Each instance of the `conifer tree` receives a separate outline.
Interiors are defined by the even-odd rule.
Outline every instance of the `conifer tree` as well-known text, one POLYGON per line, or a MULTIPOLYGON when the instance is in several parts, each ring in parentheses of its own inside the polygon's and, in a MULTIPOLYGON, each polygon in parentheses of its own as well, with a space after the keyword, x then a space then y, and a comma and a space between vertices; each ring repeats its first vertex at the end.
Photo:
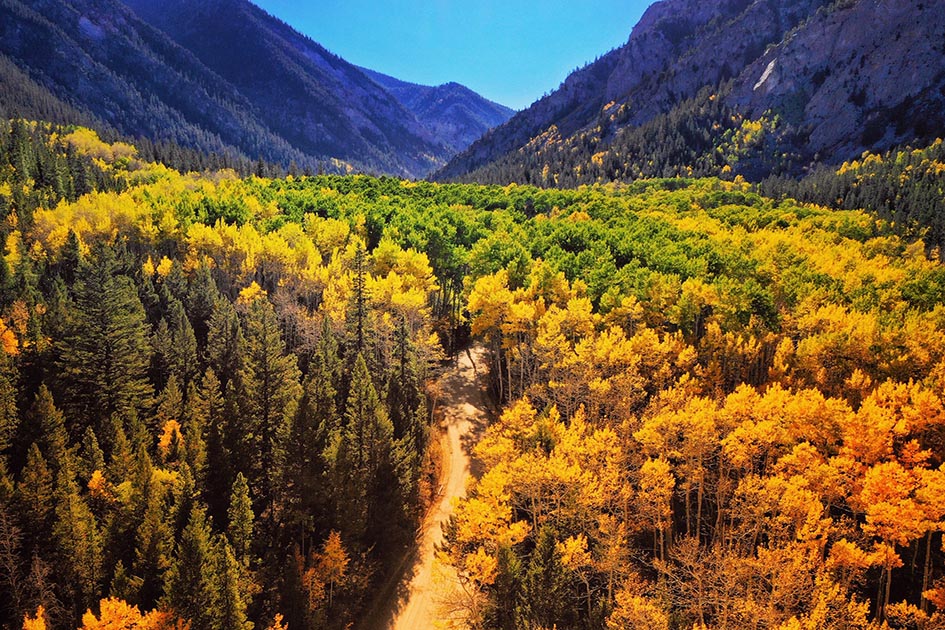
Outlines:
POLYGON ((213 555, 213 564, 210 570, 212 575, 211 597, 209 610, 213 612, 209 626, 210 630, 252 630, 254 624, 247 619, 246 611, 248 599, 240 565, 226 539, 221 536, 215 540, 213 555))
POLYGON ((249 306, 245 322, 245 351, 239 375, 240 390, 239 403, 242 426, 241 456, 248 466, 247 471, 251 486, 258 488, 258 498, 268 521, 273 524, 276 517, 275 510, 285 463, 286 447, 301 388, 299 383, 300 375, 295 355, 286 353, 275 312, 268 300, 260 298, 253 301, 249 306))
POLYGON ((206 434, 206 478, 204 486, 211 514, 216 522, 222 522, 227 510, 226 498, 232 485, 232 466, 236 464, 229 448, 230 440, 234 438, 228 430, 228 423, 225 417, 225 401, 221 390, 220 383, 213 368, 208 368, 201 380, 193 406, 194 423, 203 427, 206 434))
POLYGON ((368 313, 367 307, 368 301, 367 276, 368 272, 367 267, 366 254, 363 245, 359 244, 356 250, 354 264, 354 272, 352 294, 348 317, 351 351, 349 356, 366 353, 366 332, 368 313))
POLYGON ((108 476, 113 479, 123 481, 131 478, 135 463, 135 458, 129 441, 122 425, 120 418, 116 415, 111 418, 111 453, 108 465, 108 476))
POLYGON ((379 493, 390 492, 397 482, 395 477, 381 477, 380 472, 389 472, 393 443, 393 428, 386 412, 381 405, 363 357, 358 355, 353 368, 344 417, 344 426, 336 432, 330 451, 330 459, 333 469, 333 490, 336 494, 335 508, 339 519, 338 524, 347 540, 359 540, 363 535, 379 493))
POLYGON ((211 612, 206 605, 213 600, 213 587, 210 566, 212 551, 210 541, 210 531, 206 518, 205 510, 201 507, 195 507, 191 512, 188 522, 182 533, 174 558, 166 574, 164 591, 165 603, 178 615, 190 621, 194 630, 206 630, 211 628, 211 612))
POLYGON ((19 425, 19 419, 17 410, 16 389, 16 371, 11 357, 4 352, 0 351, 0 460, 3 460, 11 446, 19 425))
POLYGON ((82 255, 78 237, 74 230, 70 229, 67 235, 66 241, 60 251, 59 260, 59 275, 67 286, 72 286, 75 281, 77 272, 82 261, 82 255))
MULTIPOLYGON (((304 384, 304 390, 293 425, 288 447, 287 464, 287 490, 292 511, 290 518, 297 525, 309 525, 323 512, 325 496, 322 476, 325 470, 324 453, 331 433, 338 428, 339 420, 335 405, 336 392, 333 386, 330 362, 323 351, 319 351, 310 364, 310 372, 304 384)), ((338 361, 336 353, 333 360, 338 361)))
POLYGON ((74 292, 75 307, 65 339, 59 343, 59 368, 71 416, 85 425, 99 426, 114 413, 127 414, 141 410, 150 401, 152 389, 146 378, 149 349, 143 308, 131 281, 127 276, 117 275, 115 256, 108 247, 99 247, 91 262, 83 262, 80 266, 74 292))
POLYGON ((164 389, 157 398, 157 410, 153 428, 153 432, 159 435, 164 429, 168 422, 175 422, 179 427, 183 417, 184 405, 183 397, 177 375, 171 374, 164 389))
POLYGON ((56 564, 57 574, 69 588, 75 617, 98 601, 100 584, 102 580, 103 546, 102 536, 95 519, 84 498, 79 494, 77 486, 73 480, 71 471, 63 470, 59 475, 56 496, 55 522, 53 529, 57 560, 56 564))
POLYGON ((240 472, 235 479, 230 497, 230 503, 228 511, 228 520, 227 535, 234 554, 238 561, 245 567, 249 567, 250 561, 250 552, 253 534, 254 515, 252 509, 252 504, 249 493, 249 487, 244 476, 240 472))
POLYGON ((16 489, 20 516, 26 540, 34 551, 37 546, 46 546, 51 529, 54 505, 54 478, 38 445, 34 441, 29 448, 26 459, 26 463, 20 474, 20 479, 16 489))
POLYGON ((198 396, 196 384, 191 382, 188 387, 184 411, 184 419, 182 429, 182 436, 186 445, 185 451, 186 455, 186 461, 191 470, 198 488, 204 486, 206 475, 207 451, 207 429, 204 418, 197 411, 197 402, 198 396))
POLYGON ((181 302, 172 296, 163 310, 164 315, 160 321, 150 343, 154 350, 154 365, 155 381, 158 385, 165 384, 172 375, 177 378, 179 387, 186 387, 197 371, 197 344, 195 335, 181 302))
POLYGON ((143 608, 150 608, 156 604, 161 593, 165 573, 170 565, 173 548, 173 533, 169 525, 169 516, 163 496, 156 491, 147 496, 143 517, 136 531, 135 551, 130 585, 137 586, 136 596, 133 601, 137 601, 143 608))
POLYGON ((77 464, 77 472, 81 480, 88 481, 96 470, 104 472, 105 468, 104 454, 100 446, 96 435, 92 427, 87 427, 82 439, 80 452, 77 464))
POLYGON ((536 627, 572 627, 568 623, 568 612, 571 607, 564 566, 557 548, 555 535, 551 527, 545 526, 540 531, 523 580, 523 613, 527 624, 536 627))
POLYGON ((241 365, 244 340, 243 333, 238 314, 234 306, 222 296, 215 302, 208 326, 206 353, 207 364, 214 372, 220 383, 221 393, 232 380, 236 378, 241 365))
POLYGON ((69 447, 69 439, 63 414, 56 407, 50 390, 43 384, 37 393, 29 413, 30 422, 39 432, 39 444, 54 472, 70 466, 71 453, 69 447))

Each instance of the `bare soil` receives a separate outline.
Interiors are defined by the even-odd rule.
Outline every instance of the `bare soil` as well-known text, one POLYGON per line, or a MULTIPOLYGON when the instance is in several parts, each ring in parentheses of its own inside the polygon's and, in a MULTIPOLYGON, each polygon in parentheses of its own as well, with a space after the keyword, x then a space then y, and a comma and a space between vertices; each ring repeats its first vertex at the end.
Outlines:
MULTIPOLYGON (((455 501, 466 496, 466 489, 470 478, 475 475, 477 467, 471 453, 488 423, 489 409, 486 391, 486 355, 482 346, 475 346, 459 355, 454 367, 443 376, 438 384, 441 408, 438 413, 442 458, 436 496, 418 532, 418 546, 405 558, 399 584, 380 594, 362 626, 366 630, 432 630, 436 627, 437 611, 437 594, 434 585, 434 562, 437 546, 443 542, 443 527, 452 515, 455 501)), ((431 438, 438 439, 435 432, 431 438)))

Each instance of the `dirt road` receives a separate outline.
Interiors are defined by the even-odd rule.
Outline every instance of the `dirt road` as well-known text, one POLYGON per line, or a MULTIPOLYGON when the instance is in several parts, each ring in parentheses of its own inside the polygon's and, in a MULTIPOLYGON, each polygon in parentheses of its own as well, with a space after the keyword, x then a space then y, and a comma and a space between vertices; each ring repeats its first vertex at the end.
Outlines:
POLYGON ((487 423, 487 407, 484 392, 486 372, 485 351, 477 346, 459 356, 458 365, 441 378, 440 386, 443 424, 446 429, 443 439, 444 464, 441 476, 439 500, 429 513, 424 523, 413 567, 405 572, 400 600, 391 604, 391 616, 386 627, 392 630, 425 630, 434 628, 437 607, 432 586, 435 546, 442 541, 442 525, 447 522, 452 512, 454 498, 464 497, 468 478, 472 473, 471 452, 487 423))

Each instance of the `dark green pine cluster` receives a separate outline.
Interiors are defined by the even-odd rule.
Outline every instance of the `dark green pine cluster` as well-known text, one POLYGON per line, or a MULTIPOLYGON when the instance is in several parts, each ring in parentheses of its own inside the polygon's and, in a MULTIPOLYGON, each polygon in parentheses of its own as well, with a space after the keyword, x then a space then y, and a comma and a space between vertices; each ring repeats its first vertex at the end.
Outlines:
MULTIPOLYGON (((391 339, 378 340, 371 324, 379 315, 366 299, 368 269, 362 249, 354 275, 356 291, 343 326, 325 319, 299 331, 290 315, 299 309, 298 297, 279 290, 279 275, 261 273, 255 292, 221 269, 202 265, 185 273, 179 263, 157 273, 149 261, 180 255, 176 242, 150 243, 127 235, 86 244, 71 231, 55 257, 21 256, 13 266, 0 256, 0 304, 5 332, 15 331, 18 344, 0 354, 0 626, 17 627, 41 605, 52 627, 75 628, 109 596, 146 610, 167 610, 191 623, 192 630, 245 630, 270 624, 279 612, 291 627, 343 627, 356 617, 412 539, 420 508, 420 477, 426 451, 428 407, 422 384, 428 368, 416 349, 415 330, 402 321, 391 339)), ((93 190, 124 190, 121 174, 54 142, 50 128, 14 122, 0 137, 0 184, 5 214, 2 235, 29 234, 34 211, 93 190)))

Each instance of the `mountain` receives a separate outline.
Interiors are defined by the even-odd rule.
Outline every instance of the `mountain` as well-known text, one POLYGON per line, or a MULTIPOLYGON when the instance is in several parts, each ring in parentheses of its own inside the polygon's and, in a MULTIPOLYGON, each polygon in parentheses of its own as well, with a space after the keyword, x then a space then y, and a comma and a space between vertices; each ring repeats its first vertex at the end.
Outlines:
POLYGON ((489 133, 452 160, 435 177, 498 183, 513 181, 562 185, 653 176, 717 174, 728 165, 732 173, 758 179, 772 173, 799 172, 813 161, 837 163, 868 150, 881 151, 903 143, 927 144, 945 129, 945 3, 941 0, 727 0, 709 3, 697 0, 664 0, 651 6, 633 29, 627 43, 570 75, 558 89, 489 133))
POLYGON ((403 81, 362 67, 364 73, 390 93, 424 125, 449 147, 457 152, 463 150, 489 130, 504 123, 515 114, 514 110, 489 100, 466 87, 454 82, 433 86, 420 85, 403 81))
POLYGON ((422 175, 450 152, 395 99, 355 67, 245 0, 125 0, 125 4, 138 15, 191 53, 204 65, 237 89, 263 116, 268 126, 294 146, 308 154, 336 156, 345 161, 400 175, 422 175))
POLYGON ((469 142, 473 122, 494 120, 483 116, 480 103, 464 92, 468 106, 452 106, 440 95, 430 105, 416 105, 433 124, 428 126, 375 79, 245 0, 0 0, 0 109, 6 114, 93 126, 131 136, 174 143, 197 150, 308 168, 342 171, 351 169, 410 177, 424 176, 469 142))

